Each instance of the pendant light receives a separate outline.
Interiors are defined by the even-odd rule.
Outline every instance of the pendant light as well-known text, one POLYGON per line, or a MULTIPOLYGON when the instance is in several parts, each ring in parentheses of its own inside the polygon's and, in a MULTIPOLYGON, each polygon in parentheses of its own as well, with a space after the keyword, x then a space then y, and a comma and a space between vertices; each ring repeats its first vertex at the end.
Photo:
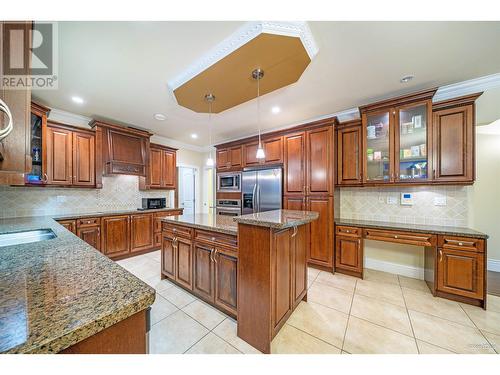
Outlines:
POLYGON ((215 100, 215 96, 213 94, 209 93, 205 95, 205 100, 208 104, 209 108, 209 122, 208 126, 209 136, 209 146, 210 150, 209 152, 209 156, 206 162, 207 167, 213 167, 214 165, 214 160, 212 156, 212 146, 211 125, 212 105, 212 104, 215 100))
POLYGON ((252 72, 252 78, 256 80, 257 82, 257 105, 258 127, 258 148, 256 154, 256 158, 259 159, 263 159, 265 158, 265 154, 261 141, 261 135, 260 112, 260 80, 262 79, 264 75, 264 71, 262 69, 258 68, 252 72))

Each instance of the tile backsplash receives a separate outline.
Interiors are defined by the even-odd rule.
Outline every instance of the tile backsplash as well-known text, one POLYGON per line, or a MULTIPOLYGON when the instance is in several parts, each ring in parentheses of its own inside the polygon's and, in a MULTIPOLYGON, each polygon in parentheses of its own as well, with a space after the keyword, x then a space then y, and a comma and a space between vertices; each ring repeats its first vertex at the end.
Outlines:
POLYGON ((168 191, 140 191, 138 187, 138 177, 121 175, 119 176, 103 177, 103 189, 84 189, 76 188, 0 187, 0 218, 51 215, 97 212, 107 212, 111 211, 135 209, 141 207, 141 197, 167 197, 167 208, 173 204, 172 194, 168 191))
POLYGON ((408 223, 466 227, 468 223, 468 187, 444 186, 427 186, 425 187, 378 188, 341 188, 339 193, 340 201, 339 207, 340 211, 335 213, 339 217, 348 219, 369 220, 408 223), (400 197, 402 192, 413 193, 413 206, 405 206, 400 204, 400 197), (435 206, 435 197, 440 198, 446 198, 446 206, 435 206), (388 204, 388 197, 395 198, 396 204, 388 204))

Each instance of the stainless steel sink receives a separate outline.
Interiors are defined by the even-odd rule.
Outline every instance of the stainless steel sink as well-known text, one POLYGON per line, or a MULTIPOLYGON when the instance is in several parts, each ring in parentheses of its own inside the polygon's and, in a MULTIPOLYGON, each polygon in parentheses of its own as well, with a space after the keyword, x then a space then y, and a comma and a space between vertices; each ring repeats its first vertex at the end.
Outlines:
POLYGON ((0 247, 2 247, 21 244, 38 242, 55 238, 57 237, 55 233, 50 229, 40 229, 36 230, 32 230, 19 232, 0 234, 0 247))

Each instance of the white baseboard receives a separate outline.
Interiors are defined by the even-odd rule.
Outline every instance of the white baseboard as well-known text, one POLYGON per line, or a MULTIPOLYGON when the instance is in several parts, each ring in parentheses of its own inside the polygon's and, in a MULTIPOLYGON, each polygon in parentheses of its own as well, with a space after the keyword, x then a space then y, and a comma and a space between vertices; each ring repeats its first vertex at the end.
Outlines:
POLYGON ((488 259, 487 262, 487 270, 490 271, 500 272, 500 260, 492 259, 488 259))
POLYGON ((400 275, 423 280, 424 278, 424 270, 423 268, 405 265, 384 261, 379 260, 371 258, 365 258, 364 264, 365 268, 377 270, 400 275))

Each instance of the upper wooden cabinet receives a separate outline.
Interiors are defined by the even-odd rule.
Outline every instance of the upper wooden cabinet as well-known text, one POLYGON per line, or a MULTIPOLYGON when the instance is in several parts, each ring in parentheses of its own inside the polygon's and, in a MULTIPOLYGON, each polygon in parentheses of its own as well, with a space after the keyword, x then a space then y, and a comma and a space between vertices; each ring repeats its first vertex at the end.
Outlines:
POLYGON ((276 137, 268 138, 262 138, 262 146, 264 150, 265 155, 265 159, 257 159, 256 155, 258 147, 258 141, 254 141, 247 143, 243 145, 243 167, 249 167, 261 165, 272 164, 278 164, 283 163, 283 138, 280 136, 276 137))
POLYGON ((236 169, 240 169, 242 166, 242 147, 243 146, 240 145, 227 148, 217 149, 216 156, 216 166, 218 171, 223 171, 236 169))
POLYGON ((284 157, 285 161, 284 174, 284 195, 302 195, 306 193, 306 131, 283 136, 284 148, 284 157))
POLYGON ((149 166, 146 177, 141 177, 139 181, 140 190, 149 189, 175 189, 177 185, 176 149, 156 144, 150 144, 149 161, 149 166))
POLYGON ((152 134, 146 131, 128 127, 124 127, 100 121, 93 120, 90 125, 96 129, 97 142, 102 149, 102 168, 102 174, 106 175, 119 174, 145 176, 149 157, 149 139, 152 134))
POLYGON ((343 126, 337 130, 336 134, 337 144, 337 184, 342 185, 362 184, 362 135, 361 120, 355 120, 343 124, 343 126))
POLYGON ((47 152, 47 183, 51 185, 72 185, 72 132, 64 128, 49 126, 48 125, 46 142, 47 152))

